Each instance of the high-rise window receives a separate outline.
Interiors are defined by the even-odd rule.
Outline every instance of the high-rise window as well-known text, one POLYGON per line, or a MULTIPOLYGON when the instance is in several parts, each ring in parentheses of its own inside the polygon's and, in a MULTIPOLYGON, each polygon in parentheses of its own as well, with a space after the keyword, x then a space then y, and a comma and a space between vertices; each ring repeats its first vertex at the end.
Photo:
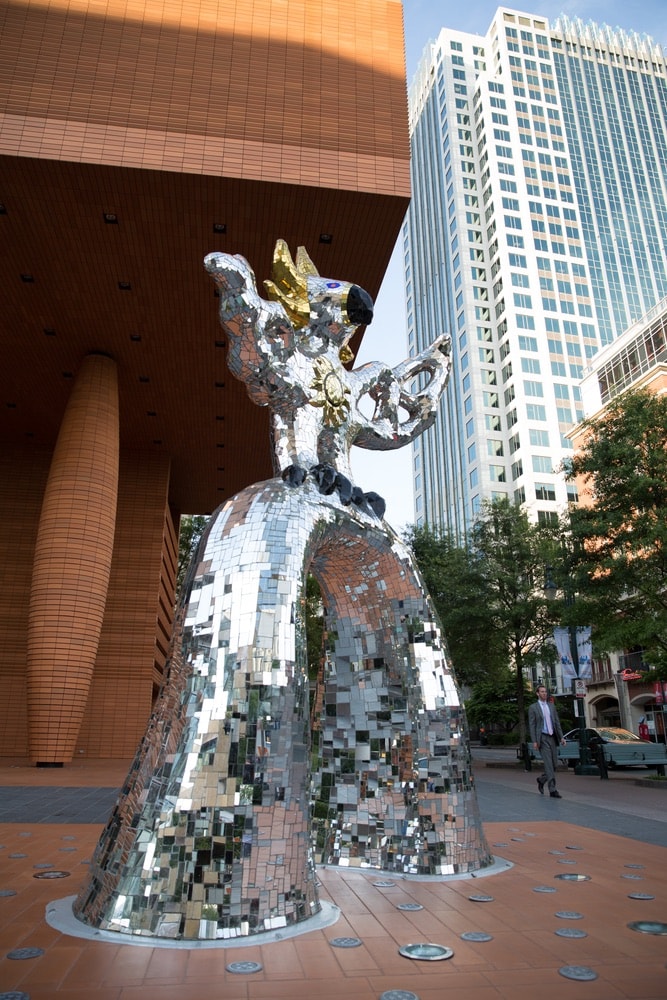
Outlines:
MULTIPOLYGON (((474 485, 460 473, 462 439, 481 456, 498 441, 519 462, 518 440, 539 451, 523 458, 521 488, 514 492, 534 519, 547 517, 543 502, 568 503, 566 483, 559 469, 564 449, 572 449, 566 435, 583 411, 575 390, 596 351, 614 340, 667 295, 667 183, 666 175, 667 65, 656 44, 640 67, 636 36, 563 17, 548 25, 539 16, 515 15, 509 25, 501 12, 484 42, 443 29, 435 47, 427 50, 410 92, 413 197, 407 216, 411 346, 416 354, 431 342, 434 328, 455 331, 453 376, 424 456, 424 494, 434 498, 433 521, 446 525, 469 525, 474 503, 493 495, 494 466, 481 468, 474 485), (494 54, 483 69, 474 47, 494 54), (467 270, 460 260, 459 238, 466 241, 467 270), (474 80, 474 97, 456 90, 474 80)), ((626 376, 604 373, 609 389, 626 376)))

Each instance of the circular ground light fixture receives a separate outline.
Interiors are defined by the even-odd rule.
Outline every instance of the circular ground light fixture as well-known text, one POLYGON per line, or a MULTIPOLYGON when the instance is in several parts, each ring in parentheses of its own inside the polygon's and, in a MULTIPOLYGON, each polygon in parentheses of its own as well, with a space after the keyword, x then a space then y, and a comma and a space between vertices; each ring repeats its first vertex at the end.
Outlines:
POLYGON ((633 874, 627 874, 623 873, 620 877, 624 879, 631 880, 643 880, 644 878, 645 877, 639 875, 633 874))
POLYGON ((562 858, 560 859, 556 862, 562 865, 576 865, 577 861, 573 859, 562 858))
POLYGON ((0 890, 0 897, 10 897, 16 895, 16 890, 8 889, 2 889, 4 890, 0 890))
POLYGON ((583 919, 583 914, 576 911, 559 911, 554 914, 559 919, 565 919, 576 920, 583 919))
POLYGON ((640 864, 631 863, 623 865, 625 868, 634 869, 644 869, 646 865, 640 864))
POLYGON ((475 895, 468 897, 470 901, 477 902, 489 902, 494 901, 494 897, 487 895, 475 895))
POLYGON ((38 863, 33 865, 33 868, 38 869, 52 869, 53 867, 53 863, 38 863))
POLYGON ((352 948, 361 946, 363 942, 361 939, 354 937, 339 937, 330 939, 329 943, 334 947, 345 948, 352 948))
POLYGON ((373 883, 374 887, 383 888, 393 887, 397 884, 393 881, 389 880, 385 880, 383 881, 377 881, 373 883))
POLYGON ((538 886, 533 888, 533 892, 544 893, 554 893, 557 891, 555 887, 547 886, 538 886))
POLYGON ((432 943, 413 943, 399 948, 399 954, 404 957, 415 960, 430 961, 438 961, 448 959, 452 957, 454 953, 452 949, 445 946, 432 943))
POLYGON ((9 855, 10 860, 11 859, 21 859, 26 857, 28 856, 24 853, 17 852, 9 855))
POLYGON ((415 903, 403 903, 397 905, 397 909, 404 911, 419 911, 424 908, 421 904, 415 903))
POLYGON ((491 845, 495 847, 499 847, 503 848, 509 846, 508 842, 498 842, 491 845))
POLYGON ((571 939, 587 938, 587 932, 576 928, 564 927, 562 928, 558 928, 555 932, 556 936, 571 939))
POLYGON ((0 1000, 31 1000, 30 996, 31 995, 21 991, 9 991, 0 993, 0 1000))
POLYGON ((641 933, 655 935, 667 935, 667 923, 655 921, 634 921, 627 924, 628 928, 641 933))
POLYGON ((654 895, 642 893, 634 893, 627 896, 631 899, 642 900, 651 900, 656 899, 654 895))
POLYGON ((567 881, 578 881, 576 882, 591 880, 591 876, 579 873, 565 873, 554 876, 555 879, 567 881))
POLYGON ((7 958, 13 960, 26 960, 39 957, 44 954, 44 949, 36 947, 25 947, 15 949, 7 953, 7 958))
POLYGON ((548 852, 550 855, 561 856, 565 852, 558 850, 552 850, 548 852))
POLYGON ((566 849, 569 850, 579 851, 583 850, 583 846, 573 845, 566 845, 566 849))
POLYGON ((590 981, 598 978, 598 973, 589 967, 581 966, 564 966, 559 969, 559 974, 569 979, 581 981, 590 981))
POLYGON ((381 994, 379 1000, 421 1000, 416 993, 410 991, 399 989, 386 991, 381 994))
POLYGON ((488 934, 487 932, 475 931, 461 933, 461 939, 465 941, 474 942, 486 942, 493 939, 492 935, 488 934))
POLYGON ((69 877, 72 874, 68 871, 56 870, 39 872, 33 875, 33 878, 38 879, 57 879, 69 877))
POLYGON ((244 974, 251 974, 261 971, 263 967, 261 963, 250 961, 236 961, 238 962, 233 962, 226 966, 226 970, 231 973, 244 974))

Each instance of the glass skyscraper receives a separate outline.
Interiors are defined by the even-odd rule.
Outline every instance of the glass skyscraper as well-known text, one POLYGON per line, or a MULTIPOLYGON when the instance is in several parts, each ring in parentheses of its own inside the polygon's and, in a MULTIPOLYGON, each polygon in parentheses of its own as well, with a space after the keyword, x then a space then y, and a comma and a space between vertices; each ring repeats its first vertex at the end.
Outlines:
POLYGON ((436 426, 413 444, 416 521, 462 533, 469 527, 482 500, 504 495, 523 503, 533 520, 550 522, 574 495, 558 471, 572 449, 566 434, 583 416, 579 385, 589 360, 667 294, 667 67, 663 49, 649 37, 563 17, 551 24, 543 17, 500 7, 485 37, 446 29, 427 47, 410 91, 413 200, 403 230, 410 352, 415 354, 444 330, 452 334, 454 366, 436 426))

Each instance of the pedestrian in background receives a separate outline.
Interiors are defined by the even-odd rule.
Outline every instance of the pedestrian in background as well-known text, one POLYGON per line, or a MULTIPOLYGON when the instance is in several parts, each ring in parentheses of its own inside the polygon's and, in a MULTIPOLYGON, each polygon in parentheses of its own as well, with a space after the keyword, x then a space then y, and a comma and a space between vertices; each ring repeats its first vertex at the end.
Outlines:
POLYGON ((550 797, 558 798, 562 797, 556 788, 556 779, 555 774, 558 761, 558 744, 565 744, 561 725, 555 705, 548 700, 547 688, 541 683, 536 690, 538 700, 529 707, 528 716, 530 735, 534 748, 540 752, 542 758, 544 771, 537 779, 539 793, 544 795, 544 786, 548 783, 550 797))

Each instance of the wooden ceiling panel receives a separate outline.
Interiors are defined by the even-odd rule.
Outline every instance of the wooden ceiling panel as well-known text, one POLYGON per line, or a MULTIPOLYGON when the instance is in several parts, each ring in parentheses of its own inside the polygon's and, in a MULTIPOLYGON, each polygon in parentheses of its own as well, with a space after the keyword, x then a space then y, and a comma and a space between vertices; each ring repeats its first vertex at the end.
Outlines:
POLYGON ((215 250, 245 255, 255 270, 259 284, 269 276, 274 240, 284 237, 292 248, 305 244, 322 275, 354 280, 376 295, 407 205, 406 198, 357 192, 20 157, 1 157, 0 199, 7 212, 0 216, 0 282, 3 292, 0 331, 3 363, 0 367, 0 440, 24 447, 53 447, 77 367, 88 352, 104 351, 119 364, 122 448, 169 454, 172 462, 171 500, 180 512, 205 513, 248 484, 272 475, 268 413, 250 402, 244 388, 226 369, 213 285, 203 269, 203 256, 215 250), (318 242, 322 232, 333 236, 330 245, 318 242), (214 222, 227 226, 224 234, 214 233, 214 222), (114 213, 118 223, 105 223, 105 213, 114 213))

